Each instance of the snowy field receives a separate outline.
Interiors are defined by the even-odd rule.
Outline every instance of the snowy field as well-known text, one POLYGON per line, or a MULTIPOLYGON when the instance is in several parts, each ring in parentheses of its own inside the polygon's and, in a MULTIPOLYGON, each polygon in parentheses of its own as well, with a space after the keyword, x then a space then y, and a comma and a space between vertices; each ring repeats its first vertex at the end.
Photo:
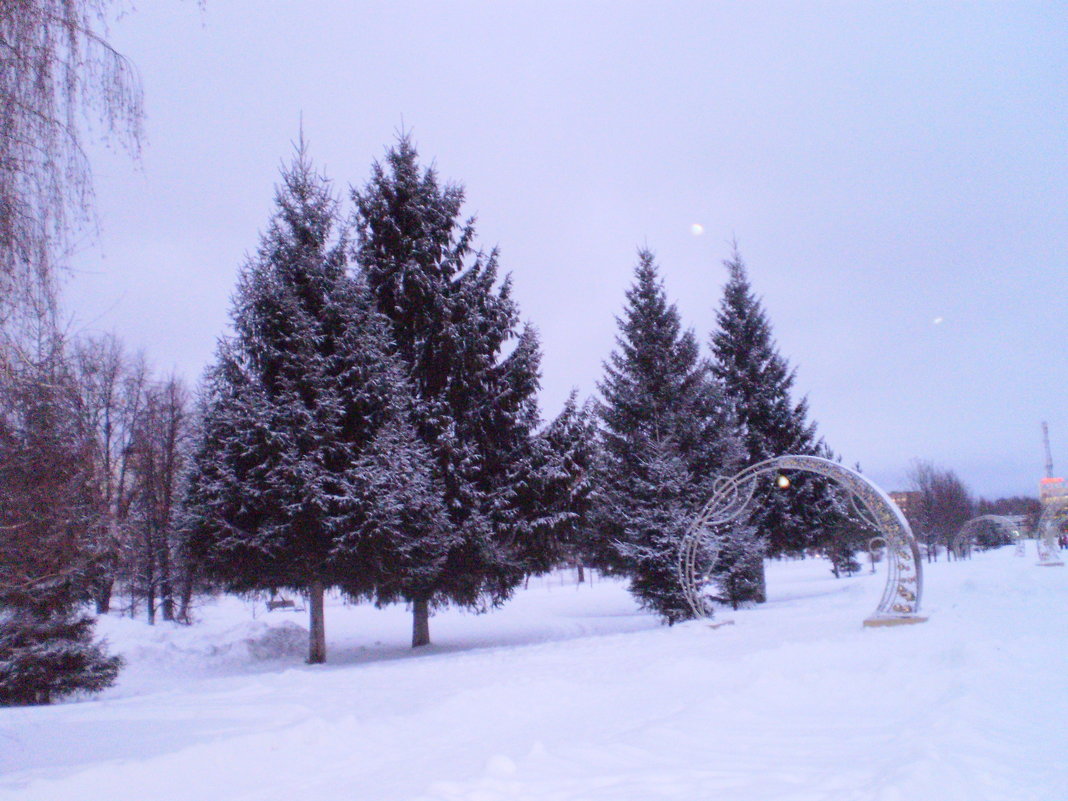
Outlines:
POLYGON ((719 612, 717 630, 698 622, 667 628, 637 610, 621 585, 606 580, 580 586, 562 576, 535 581, 501 610, 481 616, 445 611, 430 620, 434 645, 414 653, 406 647, 411 621, 404 610, 333 604, 326 612, 330 665, 305 667, 306 616, 231 599, 200 609, 202 624, 187 629, 107 617, 97 628, 129 662, 117 687, 98 697, 44 708, 0 709, 0 799, 143 801, 260 801, 436 799, 442 801, 651 801, 658 799, 746 801, 983 801, 1063 801, 1068 798, 1068 569, 1036 567, 1033 550, 1023 560, 1007 548, 964 562, 927 565, 923 625, 867 630, 860 623, 875 607, 884 585, 883 572, 835 581, 822 560, 768 564, 770 602, 756 609, 719 612))

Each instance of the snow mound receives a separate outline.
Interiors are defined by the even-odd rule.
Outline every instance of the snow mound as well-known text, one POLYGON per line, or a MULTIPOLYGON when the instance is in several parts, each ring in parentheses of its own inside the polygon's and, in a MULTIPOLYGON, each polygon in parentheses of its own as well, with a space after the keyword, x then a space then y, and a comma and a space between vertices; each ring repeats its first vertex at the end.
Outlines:
POLYGON ((109 640, 111 651, 123 655, 127 664, 127 671, 208 672, 230 672, 243 666, 280 660, 292 661, 305 655, 309 636, 307 628, 291 620, 226 620, 209 620, 193 626, 165 623, 149 626, 142 622, 111 616, 103 616, 98 621, 97 634, 109 640))
POLYGON ((262 621, 247 621, 217 633, 213 639, 197 637, 164 636, 157 639, 138 643, 128 655, 132 661, 165 663, 193 660, 206 664, 244 664, 249 662, 285 659, 302 655, 306 649, 309 635, 307 629, 292 621, 284 621, 272 624, 262 621))
POLYGON ((308 649, 309 633, 306 628, 291 621, 286 621, 268 627, 264 622, 259 624, 260 630, 250 633, 240 642, 251 658, 259 660, 287 659, 300 656, 308 649))

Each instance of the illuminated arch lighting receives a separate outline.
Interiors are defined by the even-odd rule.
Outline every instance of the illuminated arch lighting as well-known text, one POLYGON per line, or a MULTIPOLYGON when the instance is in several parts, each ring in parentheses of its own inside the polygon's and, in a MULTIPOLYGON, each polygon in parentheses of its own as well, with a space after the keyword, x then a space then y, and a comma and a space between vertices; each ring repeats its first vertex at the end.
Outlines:
POLYGON ((771 473, 779 473, 778 486, 783 487, 780 479, 790 480, 780 471, 799 470, 814 473, 831 479, 848 491, 857 515, 886 540, 888 566, 886 587, 877 608, 864 622, 865 626, 886 626, 919 623, 928 619, 919 615, 922 592, 922 566, 916 541, 903 514, 884 491, 863 475, 836 462, 815 456, 785 455, 758 463, 733 476, 719 479, 715 484, 712 496, 697 515, 680 544, 678 575, 685 596, 696 618, 712 617, 712 606, 705 589, 712 579, 712 570, 717 554, 713 533, 715 528, 735 520, 750 507, 759 477, 771 473))
POLYGON ((993 524, 1001 531, 1009 536, 1015 544, 1021 542, 1019 528, 1013 520, 1007 517, 999 515, 981 515, 966 522, 954 537, 951 546, 953 552, 960 560, 975 543, 979 528, 982 524, 987 523, 993 524))

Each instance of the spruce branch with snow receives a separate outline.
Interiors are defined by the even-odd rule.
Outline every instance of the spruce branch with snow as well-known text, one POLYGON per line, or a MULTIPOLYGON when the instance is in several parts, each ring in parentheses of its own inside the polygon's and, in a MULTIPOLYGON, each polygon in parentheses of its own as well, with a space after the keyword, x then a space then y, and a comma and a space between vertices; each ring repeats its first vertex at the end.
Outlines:
POLYGON ((518 306, 511 296, 510 278, 499 279, 497 250, 485 253, 476 249, 474 219, 461 219, 464 190, 456 184, 440 184, 435 170, 420 167, 416 147, 405 134, 386 153, 385 163, 374 163, 371 178, 362 189, 354 190, 357 265, 371 290, 377 310, 385 317, 413 393, 412 419, 417 437, 432 455, 432 483, 442 491, 448 531, 432 535, 448 545, 445 561, 435 580, 407 599, 414 605, 414 645, 429 643, 428 609, 450 602, 478 610, 505 601, 537 558, 526 535, 537 511, 520 502, 519 491, 532 469, 532 441, 539 424, 536 394, 539 384, 540 345, 534 328, 520 326, 518 306))
POLYGON ((341 586, 353 596, 374 593, 374 572, 360 561, 361 544, 350 536, 366 524, 368 484, 361 477, 360 460, 382 430, 404 412, 407 390, 383 321, 374 309, 366 284, 348 272, 346 231, 338 228, 338 204, 326 179, 315 172, 302 140, 276 194, 276 211, 256 253, 241 270, 232 312, 234 334, 220 341, 216 362, 207 375, 202 432, 186 494, 187 549, 204 570, 237 591, 289 588, 309 595, 310 618, 309 663, 323 662, 326 656, 323 598, 328 587, 341 586))
MULTIPOLYGON (((794 402, 791 395, 796 376, 783 355, 779 354, 763 304, 752 289, 744 262, 736 248, 724 265, 730 274, 716 315, 717 327, 710 337, 712 369, 730 398, 742 428, 747 466, 784 454, 830 456, 829 451, 816 434, 815 424, 809 420, 807 399, 794 402)), ((785 490, 776 486, 771 478, 760 481, 747 522, 765 542, 768 554, 798 553, 821 539, 821 519, 831 506, 827 481, 817 476, 798 475, 785 490)), ((755 575, 747 584, 753 590, 744 600, 764 601, 763 579, 755 575)), ((762 564, 752 557, 753 573, 763 573, 762 564)))
POLYGON ((633 284, 626 293, 627 304, 618 322, 617 347, 605 365, 605 376, 600 384, 601 497, 596 516, 607 566, 630 577, 632 593, 671 623, 692 615, 682 593, 677 573, 678 547, 697 509, 706 501, 716 476, 736 470, 743 454, 735 417, 723 389, 701 356, 693 331, 683 329, 677 308, 669 302, 652 252, 641 250, 633 284))

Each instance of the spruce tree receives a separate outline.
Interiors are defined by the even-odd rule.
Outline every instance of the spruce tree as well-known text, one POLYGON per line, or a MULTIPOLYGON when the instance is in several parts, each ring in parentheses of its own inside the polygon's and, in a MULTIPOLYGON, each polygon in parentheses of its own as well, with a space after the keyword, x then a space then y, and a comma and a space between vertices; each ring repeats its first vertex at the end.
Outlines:
POLYGON ((730 604, 735 611, 744 603, 755 601, 761 602, 765 600, 765 584, 763 562, 767 548, 767 542, 747 520, 741 519, 721 525, 715 533, 716 552, 712 575, 721 594, 715 599, 730 604))
POLYGON ((532 441, 531 467, 517 489, 519 505, 527 511, 522 539, 530 545, 534 556, 527 568, 533 573, 547 572, 563 563, 579 567, 579 580, 583 581, 583 566, 588 558, 592 510, 596 497, 597 434, 594 406, 591 400, 579 407, 576 390, 572 390, 561 412, 532 441))
POLYGON ((537 555, 522 537, 531 510, 519 503, 517 490, 531 469, 531 439, 538 427, 536 397, 539 381, 540 348, 533 328, 521 328, 509 278, 498 283, 498 253, 476 251, 474 221, 460 219, 464 190, 456 184, 440 184, 434 170, 421 168, 411 138, 402 134, 381 163, 373 164, 371 178, 362 190, 355 191, 358 266, 373 294, 377 310, 388 319, 391 334, 413 391, 412 418, 417 436, 433 456, 433 483, 441 489, 448 518, 448 553, 436 578, 409 598, 415 615, 416 646, 429 642, 427 617, 430 607, 451 603, 478 609, 505 601, 537 555))
MULTIPOLYGON (((358 505, 358 527, 341 533, 336 546, 336 557, 341 565, 352 564, 345 574, 355 577, 357 583, 347 591, 352 595, 365 594, 364 586, 370 581, 374 600, 380 606, 402 600, 418 605, 428 603, 444 569, 450 549, 458 544, 457 536, 450 526, 441 489, 434 476, 431 453, 404 416, 398 415, 381 428, 355 465, 354 499, 358 505)), ((429 641, 428 608, 415 608, 413 616, 413 647, 429 641)))
POLYGON ((697 509, 705 502, 715 477, 735 469, 742 455, 737 430, 729 404, 699 351, 693 331, 683 330, 677 308, 669 303, 652 254, 642 249, 623 315, 618 321, 617 347, 605 365, 605 377, 599 385, 601 395, 602 499, 598 511, 599 527, 608 544, 602 550, 610 567, 631 577, 631 590, 642 604, 672 622, 692 615, 682 593, 677 572, 678 546, 697 509))
POLYGON ((44 704, 74 693, 99 691, 113 684, 121 666, 121 658, 107 655, 104 645, 93 641, 94 620, 82 607, 88 596, 91 561, 90 534, 99 521, 91 436, 78 410, 79 399, 59 336, 45 332, 35 347, 28 347, 0 378, 0 705, 44 704))
POLYGON ((392 354, 385 323, 374 310, 367 285, 347 272, 345 231, 334 237, 338 213, 328 182, 314 171, 302 141, 276 192, 277 209, 257 252, 241 270, 232 312, 234 334, 220 341, 216 363, 208 375, 201 440, 194 462, 187 500, 190 551, 208 573, 235 591, 288 588, 308 595, 310 614, 309 663, 325 661, 324 590, 339 585, 355 596, 373 593, 373 574, 361 568, 350 533, 366 523, 365 477, 358 461, 386 424, 394 424, 404 410, 405 384, 392 354))
MULTIPOLYGON (((815 433, 815 425, 808 420, 807 399, 793 402, 791 393, 796 374, 777 350, 769 321, 760 301, 752 290, 742 258, 735 249, 730 259, 724 262, 730 274, 717 315, 717 329, 711 336, 712 368, 731 398, 743 430, 747 466, 777 456, 792 454, 828 456, 828 452, 815 433)), ((820 526, 819 518, 827 506, 827 485, 823 478, 802 475, 792 477, 790 490, 778 489, 771 478, 762 481, 752 502, 749 520, 772 554, 795 553, 816 542, 820 526)), ((748 582, 753 594, 743 600, 764 601, 762 565, 753 561, 752 570, 761 574, 748 582)))
POLYGON ((866 548, 868 541, 879 534, 844 515, 837 518, 825 529, 826 533, 823 548, 824 552, 831 564, 831 571, 837 579, 843 575, 850 576, 860 571, 861 567, 855 553, 862 548, 866 548))
POLYGON ((634 438, 644 442, 639 450, 643 454, 636 469, 627 478, 625 500, 617 496, 615 507, 625 515, 624 536, 615 546, 630 578, 630 591, 644 607, 656 612, 670 624, 692 616, 692 611, 681 591, 678 570, 678 549, 696 510, 691 476, 673 439, 639 430, 634 438))

